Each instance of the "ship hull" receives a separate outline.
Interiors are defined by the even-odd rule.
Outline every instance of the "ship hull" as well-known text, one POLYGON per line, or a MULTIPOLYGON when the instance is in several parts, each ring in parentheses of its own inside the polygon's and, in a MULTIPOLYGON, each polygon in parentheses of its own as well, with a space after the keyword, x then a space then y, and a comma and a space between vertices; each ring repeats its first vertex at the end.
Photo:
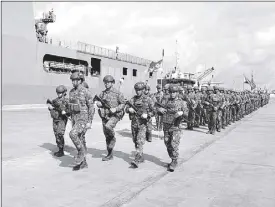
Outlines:
POLYGON ((44 103, 46 98, 55 96, 55 88, 60 84, 64 85, 70 89, 72 85, 70 79, 70 73, 59 73, 47 71, 44 66, 45 58, 48 55, 84 61, 90 66, 93 58, 100 59, 100 72, 97 76, 87 73, 85 78, 93 94, 97 94, 104 89, 103 78, 106 75, 112 75, 116 81, 115 87, 119 89, 124 94, 127 99, 134 95, 133 85, 139 81, 148 81, 152 88, 155 88, 157 82, 155 73, 150 78, 148 73, 145 73, 147 66, 122 61, 106 57, 98 56, 88 52, 84 52, 75 47, 74 49, 38 42, 36 36, 34 25, 34 21, 32 3, 28 2, 3 2, 3 13, 2 50, 3 54, 2 69, 2 105, 19 104, 40 104, 44 103), (127 75, 123 74, 123 68, 127 68, 128 72, 127 75), (119 85, 119 80, 124 77, 123 85, 119 85), (134 77, 133 70, 138 71, 134 77), (19 31, 18 28, 24 28, 19 31))

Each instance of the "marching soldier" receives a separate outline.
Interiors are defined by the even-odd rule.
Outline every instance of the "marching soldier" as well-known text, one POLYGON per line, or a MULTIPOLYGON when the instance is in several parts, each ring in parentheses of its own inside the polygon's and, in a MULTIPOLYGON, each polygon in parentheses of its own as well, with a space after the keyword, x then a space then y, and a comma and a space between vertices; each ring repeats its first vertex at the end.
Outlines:
POLYGON ((56 139, 56 143, 59 150, 58 151, 54 153, 54 156, 60 157, 64 156, 64 135, 68 118, 66 115, 68 112, 68 98, 66 98, 66 95, 67 89, 65 86, 61 85, 56 88, 56 92, 58 97, 52 101, 52 105, 50 103, 48 108, 53 119, 53 129, 56 139))
POLYGON ((154 115, 154 104, 152 100, 152 99, 147 96, 144 95, 145 85, 143 82, 139 82, 134 85, 135 92, 136 90, 136 95, 127 102, 126 105, 125 111, 129 114, 131 122, 131 127, 133 139, 133 141, 135 145, 136 153, 135 158, 131 163, 132 166, 136 168, 138 167, 138 164, 144 161, 143 154, 143 145, 145 144, 146 134, 147 123, 150 118, 154 115))
POLYGON ((163 99, 168 99, 170 97, 169 92, 169 84, 167 84, 164 86, 164 90, 163 88, 164 92, 163 99))
MULTIPOLYGON (((148 142, 152 142, 152 131, 153 127, 152 122, 152 118, 151 116, 149 120, 148 118, 146 133, 146 139, 148 142)), ((150 85, 149 87, 148 82, 145 87, 144 95, 152 99, 153 103, 155 103, 155 99, 153 95, 150 94, 150 85)))
POLYGON ((79 72, 81 83, 84 87, 88 89, 89 87, 87 83, 86 81, 85 83, 85 80, 84 73, 81 72, 80 74, 79 72))
MULTIPOLYGON (((161 102, 162 99, 164 94, 163 93, 161 89, 161 85, 157 85, 157 91, 154 95, 155 99, 158 103, 162 103, 161 102)), ((157 113, 155 117, 156 119, 157 130, 160 131, 162 130, 163 124, 162 122, 163 116, 162 116, 158 114, 157 113)))
POLYGON ((186 99, 188 106, 189 110, 188 114, 188 118, 187 129, 192 130, 193 130, 195 119, 195 114, 196 114, 195 110, 198 104, 196 96, 192 87, 190 86, 186 89, 188 90, 188 94, 186 98, 186 99))
POLYGON ((114 78, 110 75, 108 75, 104 77, 103 81, 106 89, 100 93, 99 97, 102 101, 103 102, 98 101, 97 104, 99 115, 102 119, 103 131, 106 138, 107 152, 108 152, 106 156, 101 159, 104 161, 108 161, 112 159, 113 159, 113 149, 115 145, 116 142, 115 133, 114 129, 118 122, 123 118, 124 114, 125 100, 123 94, 116 89, 114 87, 115 82, 114 78))
POLYGON ((207 106, 207 110, 209 115, 209 119, 208 126, 209 132, 208 130, 207 134, 211 134, 214 135, 216 130, 217 110, 218 112, 219 104, 219 97, 218 95, 213 93, 213 89, 212 87, 208 87, 208 94, 209 94, 205 102, 204 102, 207 106))
POLYGON ((219 90, 219 87, 215 86, 212 88, 214 89, 214 93, 219 97, 219 102, 217 107, 218 107, 217 113, 216 128, 217 132, 220 132, 221 131, 222 123, 222 113, 224 106, 224 102, 225 102, 224 98, 221 94, 219 90))
POLYGON ((163 107, 159 107, 157 108, 158 112, 162 113, 163 115, 163 122, 164 138, 164 142, 167 148, 168 154, 169 156, 172 160, 170 164, 168 166, 168 170, 172 172, 174 171, 178 163, 179 149, 180 140, 182 135, 182 129, 180 128, 180 124, 182 117, 187 117, 188 113, 188 110, 186 102, 185 102, 179 98, 178 97, 178 86, 174 85, 170 85, 169 88, 170 98, 168 99, 163 99, 162 103, 163 107))
POLYGON ((72 81, 73 87, 69 94, 69 107, 72 119, 72 128, 69 135, 76 148, 78 152, 76 159, 76 166, 74 166, 73 170, 78 170, 83 168, 88 167, 86 160, 86 154, 87 150, 85 138, 85 134, 87 130, 91 128, 92 123, 94 114, 93 101, 91 93, 86 88, 81 85, 80 79, 79 72, 74 72, 70 77, 72 81))
POLYGON ((197 107, 195 109, 195 120, 194 127, 199 127, 201 114, 202 107, 201 102, 202 94, 200 92, 198 87, 196 85, 194 88, 196 98, 198 102, 197 107))
POLYGON ((201 114, 200 125, 204 126, 207 122, 208 124, 208 116, 206 108, 203 106, 204 102, 205 101, 207 97, 207 92, 206 94, 207 88, 208 87, 202 87, 201 90, 202 95, 201 96, 201 114))

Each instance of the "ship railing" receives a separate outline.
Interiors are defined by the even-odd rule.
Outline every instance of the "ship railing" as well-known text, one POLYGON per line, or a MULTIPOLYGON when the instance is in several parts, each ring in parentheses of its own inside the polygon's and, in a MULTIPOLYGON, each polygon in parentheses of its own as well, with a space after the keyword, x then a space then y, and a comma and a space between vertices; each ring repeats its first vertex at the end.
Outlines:
POLYGON ((55 46, 58 46, 71 49, 76 50, 77 50, 78 46, 77 47, 77 42, 66 40, 61 40, 57 38, 57 39, 49 37, 46 37, 46 43, 51 44, 55 46))
POLYGON ((152 62, 152 61, 142 58, 134 56, 124 53, 117 52, 113 50, 93 45, 81 42, 77 42, 65 40, 56 39, 48 37, 46 37, 46 43, 75 50, 81 52, 111 59, 127 62, 140 65, 147 66, 152 62))
POLYGON ((76 49, 80 52, 82 52, 94 55, 103 57, 117 60, 131 63, 140 65, 147 66, 151 63, 151 61, 141 58, 124 53, 120 53, 113 50, 97 46, 81 42, 78 42, 77 45, 78 49, 76 49))

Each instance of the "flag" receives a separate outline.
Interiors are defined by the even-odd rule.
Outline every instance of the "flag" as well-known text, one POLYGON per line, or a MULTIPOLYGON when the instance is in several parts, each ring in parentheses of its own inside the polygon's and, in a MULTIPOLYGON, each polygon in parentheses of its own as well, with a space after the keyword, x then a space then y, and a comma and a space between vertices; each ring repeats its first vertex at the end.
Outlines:
POLYGON ((164 57, 164 48, 162 52, 162 57, 164 57))
POLYGON ((152 61, 149 66, 148 71, 149 72, 154 72, 158 71, 161 67, 161 65, 163 61, 162 59, 156 62, 152 61))
POLYGON ((252 76, 251 81, 250 87, 251 85, 251 90, 254 90, 256 87, 256 85, 253 78, 253 74, 252 76))
POLYGON ((244 83, 249 84, 250 86, 251 83, 249 79, 244 75, 244 83))

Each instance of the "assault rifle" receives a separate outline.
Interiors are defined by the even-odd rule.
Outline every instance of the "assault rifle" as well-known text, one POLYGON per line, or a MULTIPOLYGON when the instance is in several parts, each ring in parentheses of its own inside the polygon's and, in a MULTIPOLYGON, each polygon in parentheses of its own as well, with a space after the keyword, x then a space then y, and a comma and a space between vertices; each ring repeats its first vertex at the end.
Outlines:
MULTIPOLYGON (((168 111, 169 112, 173 113, 177 113, 178 111, 170 109, 171 108, 168 108, 162 104, 158 102, 155 102, 155 106, 158 107, 162 108, 168 111)), ((178 124, 177 121, 181 119, 185 120, 187 122, 191 122, 182 116, 184 115, 181 116, 176 118, 175 118, 174 122, 176 126, 178 124)))
POLYGON ((69 116, 68 117, 68 113, 64 114, 62 114, 62 111, 66 111, 64 110, 58 105, 56 101, 53 100, 52 102, 50 99, 47 99, 46 104, 48 105, 49 104, 50 105, 63 116, 64 116, 70 120, 71 120, 69 116))
MULTIPOLYGON (((125 105, 127 105, 134 109, 136 115, 137 115, 140 119, 143 113, 139 112, 139 110, 131 103, 129 102, 131 101, 126 101, 125 105)), ((150 118, 149 114, 147 114, 147 119, 148 121, 151 117, 150 118)))
MULTIPOLYGON (((119 111, 117 111, 114 113, 112 113, 110 109, 112 108, 106 101, 99 97, 100 96, 95 95, 94 99, 92 100, 95 101, 99 101, 102 105, 103 108, 108 109, 109 113, 114 115, 115 116, 120 119, 122 119, 122 118, 124 115, 124 110, 121 112, 123 112, 121 116, 116 113, 119 111)), ((99 115, 102 119, 102 115, 99 108, 98 110, 99 115)))
POLYGON ((92 100, 94 101, 98 101, 102 104, 103 108, 109 109, 109 111, 112 107, 104 100, 99 97, 100 96, 95 95, 94 99, 92 100))

